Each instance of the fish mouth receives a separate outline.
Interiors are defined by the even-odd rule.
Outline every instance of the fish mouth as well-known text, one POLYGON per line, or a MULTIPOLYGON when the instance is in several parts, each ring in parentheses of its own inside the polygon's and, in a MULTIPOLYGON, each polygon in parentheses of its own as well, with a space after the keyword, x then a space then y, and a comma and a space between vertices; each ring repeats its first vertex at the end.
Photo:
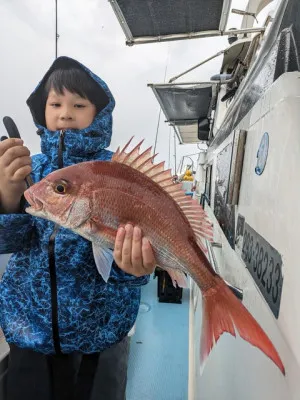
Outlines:
POLYGON ((34 210, 35 212, 39 212, 43 210, 43 203, 33 195, 34 194, 29 191, 31 190, 26 190, 24 194, 25 199, 27 200, 30 205, 26 210, 34 210))

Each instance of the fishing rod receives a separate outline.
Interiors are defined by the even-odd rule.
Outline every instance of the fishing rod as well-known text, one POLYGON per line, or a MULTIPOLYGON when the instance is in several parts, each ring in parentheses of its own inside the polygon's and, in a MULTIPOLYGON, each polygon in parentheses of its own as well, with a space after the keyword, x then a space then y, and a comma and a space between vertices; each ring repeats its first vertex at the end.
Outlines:
POLYGON ((55 0, 55 60, 58 56, 58 41, 59 37, 58 30, 58 0, 55 0))

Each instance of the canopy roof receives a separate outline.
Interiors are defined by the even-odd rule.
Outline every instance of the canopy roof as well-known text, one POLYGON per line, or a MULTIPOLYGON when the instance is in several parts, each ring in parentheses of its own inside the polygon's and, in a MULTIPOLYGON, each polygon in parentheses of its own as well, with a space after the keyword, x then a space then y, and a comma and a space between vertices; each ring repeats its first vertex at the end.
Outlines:
POLYGON ((211 112, 215 105, 216 97, 216 84, 212 82, 213 83, 200 83, 196 85, 187 87, 169 84, 150 85, 164 113, 167 120, 174 128, 180 142, 181 143, 196 143, 206 139, 201 138, 199 131, 203 129, 203 121, 207 121, 210 117, 211 112))
POLYGON ((109 0, 114 11, 126 36, 127 44, 131 45, 141 43, 201 37, 213 36, 224 31, 226 26, 230 9, 231 0, 154 0, 109 0))

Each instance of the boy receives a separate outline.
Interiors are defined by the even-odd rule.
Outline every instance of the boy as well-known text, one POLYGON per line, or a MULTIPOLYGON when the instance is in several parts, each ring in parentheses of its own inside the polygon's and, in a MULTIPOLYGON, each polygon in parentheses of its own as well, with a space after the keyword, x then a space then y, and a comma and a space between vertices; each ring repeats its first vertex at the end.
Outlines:
POLYGON ((125 400, 128 347, 127 335, 136 320, 140 299, 140 286, 146 284, 156 265, 150 243, 142 236, 139 228, 128 225, 119 229, 116 238, 112 271, 107 284, 101 278, 94 263, 91 243, 67 229, 57 227, 51 222, 25 214, 23 193, 26 188, 24 179, 29 173, 36 183, 55 169, 89 160, 109 160, 113 154, 104 148, 110 145, 114 99, 105 83, 80 63, 67 57, 59 57, 53 64, 27 102, 41 138, 42 153, 31 157, 29 151, 20 139, 9 139, 0 143, 0 254, 13 253, 0 284, 0 323, 10 347, 8 382, 8 400, 46 399, 90 399, 96 366, 99 362, 101 384, 98 395, 105 400, 125 400))

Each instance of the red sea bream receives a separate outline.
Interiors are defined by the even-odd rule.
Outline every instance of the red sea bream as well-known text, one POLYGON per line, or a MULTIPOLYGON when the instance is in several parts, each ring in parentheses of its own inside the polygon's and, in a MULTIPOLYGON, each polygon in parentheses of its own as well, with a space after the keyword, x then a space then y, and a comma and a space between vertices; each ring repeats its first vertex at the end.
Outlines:
POLYGON ((108 280, 110 272, 112 251, 118 227, 127 223, 139 226, 146 237, 150 240, 158 265, 168 271, 172 277, 179 285, 183 285, 186 273, 196 282, 202 293, 203 316, 201 340, 201 365, 206 360, 212 348, 223 333, 228 332, 235 337, 237 331, 241 337, 264 352, 278 367, 285 374, 284 366, 275 348, 263 330, 244 306, 234 295, 220 276, 215 273, 205 254, 205 239, 212 240, 212 228, 202 207, 184 194, 180 184, 173 183, 170 171, 164 171, 164 163, 154 164, 150 148, 140 153, 140 143, 131 151, 127 153, 128 143, 122 151, 117 151, 111 161, 97 161, 85 162, 55 171, 26 191, 25 196, 31 206, 26 211, 35 216, 45 218, 72 230, 92 242, 96 265, 104 280, 108 280))

